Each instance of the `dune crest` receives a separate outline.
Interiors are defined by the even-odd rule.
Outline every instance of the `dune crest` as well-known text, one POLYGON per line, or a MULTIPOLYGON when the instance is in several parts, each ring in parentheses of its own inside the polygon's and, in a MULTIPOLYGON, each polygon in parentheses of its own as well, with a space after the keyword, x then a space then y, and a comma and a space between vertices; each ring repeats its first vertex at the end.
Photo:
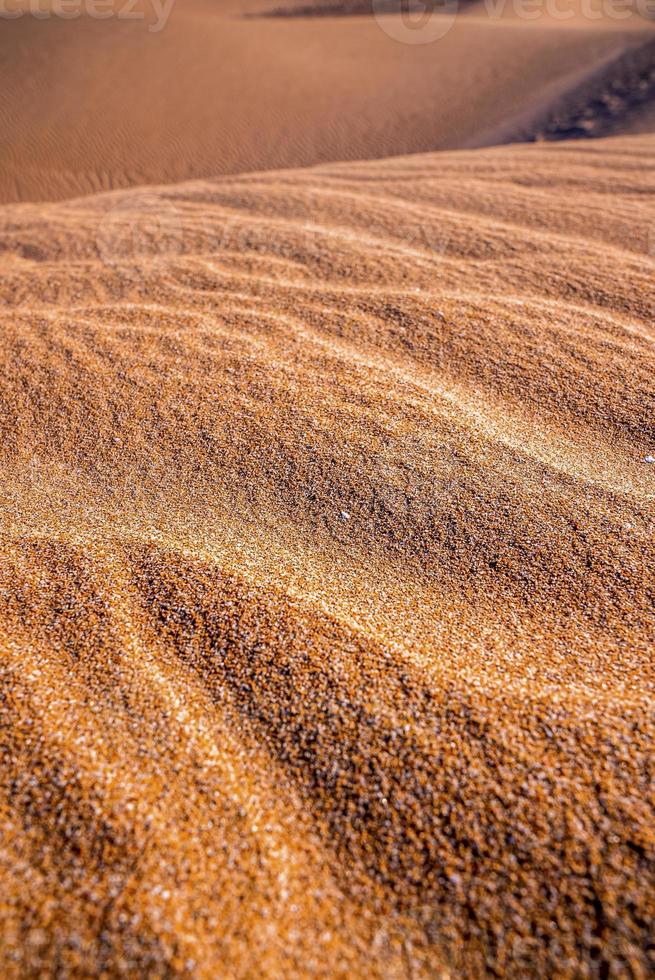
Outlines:
POLYGON ((655 915, 653 753, 655 550, 654 139, 627 137, 584 144, 511 147, 251 175, 93 196, 59 204, 7 205, 0 210, 1 538, 0 641, 2 648, 2 951, 4 975, 295 976, 647 975, 653 964, 650 925, 655 915))

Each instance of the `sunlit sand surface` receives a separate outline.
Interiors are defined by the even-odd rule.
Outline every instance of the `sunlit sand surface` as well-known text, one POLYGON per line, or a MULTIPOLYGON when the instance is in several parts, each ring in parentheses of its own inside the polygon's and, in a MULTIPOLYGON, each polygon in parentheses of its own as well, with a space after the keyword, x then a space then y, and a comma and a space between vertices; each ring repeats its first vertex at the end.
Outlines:
POLYGON ((381 977, 648 976, 654 916, 653 667, 655 556, 654 139, 648 136, 414 156, 100 194, 64 203, 7 205, 0 212, 1 536, 2 766, 0 770, 2 970, 4 976, 381 977))

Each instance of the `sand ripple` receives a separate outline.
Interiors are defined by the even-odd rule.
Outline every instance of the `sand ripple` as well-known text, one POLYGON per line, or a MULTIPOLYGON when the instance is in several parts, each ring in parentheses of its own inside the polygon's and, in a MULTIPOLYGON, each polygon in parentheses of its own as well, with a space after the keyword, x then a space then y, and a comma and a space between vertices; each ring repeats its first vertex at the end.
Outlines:
POLYGON ((7 206, 0 213, 1 514, 2 773, 0 780, 3 969, 6 975, 291 976, 646 976, 651 968, 654 893, 653 665, 655 438, 653 139, 646 137, 404 158, 101 195, 64 204, 7 206))

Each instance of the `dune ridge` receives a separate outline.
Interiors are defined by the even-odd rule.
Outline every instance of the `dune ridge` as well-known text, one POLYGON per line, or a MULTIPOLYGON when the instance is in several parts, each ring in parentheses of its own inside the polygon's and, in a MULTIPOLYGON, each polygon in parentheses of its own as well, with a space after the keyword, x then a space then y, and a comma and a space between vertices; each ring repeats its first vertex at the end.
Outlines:
POLYGON ((234 976, 647 976, 652 968, 655 894, 653 654, 655 470, 654 204, 655 144, 651 136, 438 154, 248 175, 98 195, 63 203, 7 205, 0 210, 1 536, 2 760, 2 972, 9 976, 65 975, 234 976))
POLYGON ((537 125, 533 125, 532 139, 567 139, 606 136, 618 132, 649 131, 655 96, 655 43, 651 40, 622 53, 603 69, 592 73, 592 77, 562 99, 559 105, 550 107, 546 118, 537 125))

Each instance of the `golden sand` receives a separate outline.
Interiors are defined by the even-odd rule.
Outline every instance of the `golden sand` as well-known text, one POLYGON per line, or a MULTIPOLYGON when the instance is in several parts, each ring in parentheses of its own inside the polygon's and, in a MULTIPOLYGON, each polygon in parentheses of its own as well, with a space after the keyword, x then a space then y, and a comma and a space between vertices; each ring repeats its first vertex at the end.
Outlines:
POLYGON ((0 921, 3 977, 511 977, 646 977, 653 968, 655 809, 653 775, 655 403, 655 137, 452 153, 223 179, 97 196, 62 204, 5 206, 0 212, 1 534, 0 921))

